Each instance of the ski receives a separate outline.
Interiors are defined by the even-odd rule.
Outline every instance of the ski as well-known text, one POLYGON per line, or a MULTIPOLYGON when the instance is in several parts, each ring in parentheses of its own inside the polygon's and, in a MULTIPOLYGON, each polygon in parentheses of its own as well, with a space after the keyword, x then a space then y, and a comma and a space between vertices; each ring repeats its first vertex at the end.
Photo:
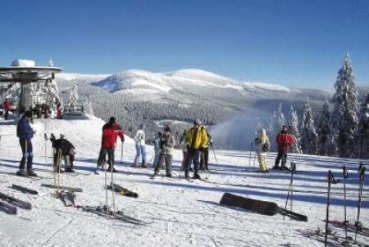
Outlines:
POLYGON ((120 195, 131 197, 137 198, 138 196, 138 194, 123 187, 117 184, 113 184, 112 182, 112 184, 107 186, 108 189, 113 190, 114 187, 114 191, 118 193, 120 195))
POLYGON ((9 214, 17 214, 17 208, 14 206, 8 204, 2 201, 0 201, 0 209, 6 213, 9 214))
POLYGON ((348 221, 345 222, 336 220, 329 220, 329 224, 335 227, 342 228, 348 227, 347 228, 348 230, 352 232, 355 232, 357 228, 358 232, 358 234, 362 235, 366 237, 369 237, 369 228, 365 227, 359 222, 358 224, 356 223, 352 223, 348 221))
POLYGON ((37 195, 38 193, 38 191, 31 189, 29 189, 29 188, 14 184, 12 184, 12 188, 20 191, 24 193, 27 193, 37 195))
POLYGON ((72 192, 83 192, 82 188, 75 187, 61 186, 54 185, 50 184, 41 184, 41 186, 49 188, 59 189, 62 190, 66 190, 72 192))
POLYGON ((25 209, 31 209, 32 207, 31 203, 27 202, 11 196, 5 194, 0 192, 0 198, 5 201, 10 203, 15 206, 25 209))
POLYGON ((307 237, 323 243, 327 242, 328 246, 354 246, 365 247, 369 247, 369 245, 365 243, 363 243, 359 241, 355 241, 352 237, 348 237, 347 241, 346 242, 346 237, 340 236, 335 232, 329 231, 327 235, 327 241, 325 240, 326 234, 318 228, 318 229, 314 231, 304 230, 300 230, 301 234, 305 237, 307 237))
POLYGON ((119 220, 138 225, 143 225, 148 224, 148 223, 141 220, 127 215, 120 211, 115 212, 110 210, 107 206, 100 206, 96 207, 90 206, 81 206, 80 208, 84 211, 96 214, 100 216, 107 217, 105 218, 119 220))
POLYGON ((234 206, 262 214, 272 216, 278 213, 285 215, 300 221, 306 221, 308 220, 307 216, 290 211, 279 207, 276 203, 272 202, 259 200, 248 198, 243 197, 228 193, 224 193, 219 204, 223 205, 234 206))
POLYGON ((75 207, 75 194, 73 192, 67 191, 60 191, 62 192, 58 193, 59 198, 60 198, 66 207, 75 207))

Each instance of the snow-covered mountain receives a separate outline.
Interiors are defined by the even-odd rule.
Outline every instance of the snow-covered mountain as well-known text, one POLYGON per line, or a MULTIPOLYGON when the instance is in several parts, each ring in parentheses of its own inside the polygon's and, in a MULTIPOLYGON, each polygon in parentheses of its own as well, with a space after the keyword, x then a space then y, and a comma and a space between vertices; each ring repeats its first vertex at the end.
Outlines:
POLYGON ((292 104, 296 110, 300 110, 308 97, 315 110, 322 105, 326 98, 331 98, 332 92, 314 89, 287 88, 279 85, 256 82, 246 82, 238 81, 205 71, 196 69, 185 69, 166 73, 155 73, 139 70, 128 70, 112 75, 82 75, 61 73, 57 75, 58 86, 65 99, 72 84, 78 84, 80 99, 88 98, 91 102, 96 116, 106 119, 113 115, 117 117, 129 134, 131 130, 135 130, 139 122, 145 122, 151 137, 159 130, 154 121, 163 120, 172 120, 174 131, 181 133, 185 124, 175 124, 174 121, 182 123, 191 123, 194 119, 199 118, 207 125, 211 125, 211 130, 217 140, 216 144, 225 148, 247 148, 243 145, 255 136, 256 125, 260 123, 266 127, 271 116, 282 102, 286 115, 292 104))

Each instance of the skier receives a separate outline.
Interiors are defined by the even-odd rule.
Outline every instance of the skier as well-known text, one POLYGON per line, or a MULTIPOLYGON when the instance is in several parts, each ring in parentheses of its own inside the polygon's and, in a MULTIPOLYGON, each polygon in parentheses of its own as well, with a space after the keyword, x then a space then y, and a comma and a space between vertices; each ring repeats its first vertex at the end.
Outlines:
POLYGON ((8 102, 8 98, 6 98, 4 102, 4 111, 5 111, 4 115, 4 119, 7 120, 8 120, 8 114, 11 108, 11 105, 9 101, 8 102))
POLYGON ((266 133, 265 129, 260 129, 257 138, 255 138, 255 142, 257 146, 256 149, 257 147, 256 153, 257 151, 259 165, 260 169, 260 172, 264 173, 268 173, 269 172, 267 167, 266 160, 266 155, 269 150, 266 148, 269 144, 270 145, 269 139, 266 133))
POLYGON ((22 152, 22 158, 20 162, 19 170, 16 174, 20 176, 32 176, 36 177, 38 175, 33 171, 32 167, 33 163, 33 148, 31 140, 32 139, 35 132, 32 128, 30 124, 32 120, 32 112, 27 110, 19 121, 17 125, 17 137, 18 137, 22 152), (27 171, 25 171, 25 165, 27 159, 27 171))
POLYGON ((207 142, 202 150, 200 157, 200 167, 202 171, 208 170, 208 166, 209 150, 209 146, 212 146, 213 141, 211 135, 207 132, 208 141, 207 142))
POLYGON ((104 125, 102 129, 102 146, 100 151, 98 160, 97 169, 98 169, 103 166, 105 162, 106 154, 108 154, 108 165, 109 163, 108 171, 116 172, 115 168, 114 167, 114 155, 116 143, 118 136, 120 137, 122 144, 124 141, 124 132, 121 128, 116 122, 116 120, 114 116, 110 117, 109 122, 105 124, 104 125))
POLYGON ((172 177, 171 172, 172 155, 175 144, 174 136, 172 134, 169 126, 168 125, 165 129, 160 141, 160 150, 159 162, 156 164, 154 172, 154 177, 156 176, 160 169, 163 165, 165 162, 166 170, 166 176, 168 177, 172 177))
POLYGON ((63 157, 65 165, 65 172, 69 172, 73 173, 74 172, 73 168, 74 164, 73 164, 75 157, 75 148, 73 144, 66 139, 65 140, 64 135, 60 134, 60 139, 56 139, 54 135, 55 134, 51 134, 50 141, 52 142, 53 152, 53 161, 54 159, 53 166, 54 172, 63 172, 60 168, 61 158, 63 157))
POLYGON ((194 164, 194 171, 193 178, 196 179, 201 179, 198 173, 200 160, 199 162, 201 151, 205 148, 207 141, 208 143, 208 136, 204 126, 201 125, 201 121, 198 119, 196 119, 193 124, 195 125, 187 131, 186 134, 186 140, 187 152, 185 166, 185 177, 188 178, 189 167, 190 167, 192 160, 194 164))
POLYGON ((146 168, 146 156, 145 137, 144 124, 140 124, 139 127, 139 128, 136 133, 134 138, 136 151, 136 154, 133 165, 135 167, 139 167, 146 168), (138 165, 138 161, 141 156, 141 162, 142 160, 141 165, 138 165))
POLYGON ((182 150, 183 157, 182 161, 181 170, 183 171, 185 167, 185 161, 187 152, 186 139, 185 140, 186 136, 186 130, 184 130, 182 136, 180 138, 180 145, 179 145, 182 150))
POLYGON ((155 169, 157 162, 158 164, 161 149, 160 147, 160 143, 162 136, 162 132, 159 131, 157 134, 157 138, 153 141, 154 147, 154 152, 155 154, 154 159, 153 166, 155 169))
POLYGON ((289 146, 295 143, 295 139, 292 135, 288 134, 288 127, 284 125, 282 128, 281 132, 276 136, 276 140, 278 147, 278 155, 277 155, 273 169, 288 170, 286 166, 287 158, 287 154, 289 146), (281 159, 282 159, 282 162, 281 167, 278 166, 281 159))

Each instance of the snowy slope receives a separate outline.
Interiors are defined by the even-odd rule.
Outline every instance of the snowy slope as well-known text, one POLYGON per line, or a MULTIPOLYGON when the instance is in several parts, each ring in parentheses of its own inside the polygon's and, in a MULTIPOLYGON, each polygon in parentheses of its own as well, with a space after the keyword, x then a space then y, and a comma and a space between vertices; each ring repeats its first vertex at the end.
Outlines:
MULTIPOLYGON (((44 132, 49 136, 52 132, 57 136, 61 133, 77 147, 75 167, 79 175, 60 175, 60 183, 63 185, 83 188, 83 193, 77 193, 76 202, 80 205, 88 205, 93 206, 104 205, 106 201, 104 186, 105 178, 104 174, 96 175, 92 173, 100 146, 101 127, 105 121, 92 117, 88 120, 35 119, 34 126, 37 132, 33 140, 34 148, 34 168, 42 178, 38 180, 11 175, 16 172, 21 154, 15 132, 15 125, 4 121, 0 122, 1 146, 0 155, 0 191, 32 203, 32 210, 19 209, 18 216, 8 215, 0 211, 0 247, 47 246, 215 246, 322 246, 322 243, 304 236, 300 231, 323 229, 326 207, 327 171, 332 170, 337 178, 342 178, 342 165, 347 165, 349 172, 347 188, 347 217, 351 222, 356 219, 358 177, 357 172, 358 160, 301 155, 290 155, 289 160, 297 163, 298 172, 295 176, 293 187, 293 210, 309 217, 309 222, 301 222, 279 215, 267 216, 220 205, 219 202, 224 192, 228 192, 247 197, 275 202, 284 208, 290 181, 290 172, 273 170, 268 174, 255 173, 257 163, 253 153, 246 150, 240 151, 215 150, 215 155, 210 153, 210 172, 200 174, 208 180, 190 183, 182 179, 169 179, 162 177, 153 180, 148 177, 153 173, 152 168, 144 169, 131 168, 128 164, 132 162, 135 154, 133 141, 128 137, 123 147, 123 163, 121 163, 121 144, 116 149, 116 167, 119 172, 113 175, 115 182, 139 194, 139 198, 132 198, 115 195, 115 206, 131 216, 136 217, 150 224, 141 226, 109 219, 73 208, 66 208, 61 201, 51 196, 55 190, 41 187, 42 183, 52 184, 54 180, 51 171, 51 144, 44 141, 44 132), (38 196, 21 193, 10 188, 12 184, 22 185, 40 191, 38 196)), ((330 219, 343 220, 343 208, 342 183, 333 186, 330 219)), ((369 220, 368 185, 366 181, 361 213, 361 220, 368 228, 369 220)), ((173 160, 173 174, 178 176, 182 153, 176 149, 173 160)), ((270 169, 274 161, 275 153, 270 153, 267 158, 270 169)), ((152 163, 153 148, 148 146, 148 158, 152 163)), ((358 234, 358 240, 369 242, 369 238, 358 234)), ((340 229, 333 228, 342 236, 344 232, 340 229)), ((108 202, 113 203, 110 192, 108 202)), ((108 182, 112 178, 108 172, 108 182)))

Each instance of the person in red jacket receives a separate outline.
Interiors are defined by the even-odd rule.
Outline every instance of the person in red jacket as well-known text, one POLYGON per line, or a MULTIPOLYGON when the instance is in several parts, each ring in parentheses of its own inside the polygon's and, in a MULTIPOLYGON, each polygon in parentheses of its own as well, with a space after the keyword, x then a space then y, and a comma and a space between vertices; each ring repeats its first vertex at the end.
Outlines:
POLYGON ((7 120, 8 120, 8 114, 11 108, 11 105, 9 101, 8 102, 8 98, 6 98, 4 102, 4 112, 5 110, 4 119, 7 120))
POLYGON ((284 125, 282 128, 281 132, 276 136, 276 140, 278 147, 278 155, 277 155, 273 169, 278 169, 282 170, 285 169, 289 169, 286 167, 287 155, 289 146, 295 143, 295 140, 292 135, 288 134, 288 127, 284 125), (279 163, 282 158, 282 162, 281 167, 279 167, 279 163))
POLYGON ((104 165, 105 161, 106 154, 108 154, 108 165, 109 163, 108 171, 116 172, 116 171, 114 167, 114 155, 116 143, 117 138, 120 137, 122 143, 123 141, 124 143, 124 133, 120 126, 116 123, 115 117, 110 117, 109 122, 104 125, 102 129, 103 133, 102 134, 102 145, 99 156, 98 160, 97 169, 98 169, 104 165))

